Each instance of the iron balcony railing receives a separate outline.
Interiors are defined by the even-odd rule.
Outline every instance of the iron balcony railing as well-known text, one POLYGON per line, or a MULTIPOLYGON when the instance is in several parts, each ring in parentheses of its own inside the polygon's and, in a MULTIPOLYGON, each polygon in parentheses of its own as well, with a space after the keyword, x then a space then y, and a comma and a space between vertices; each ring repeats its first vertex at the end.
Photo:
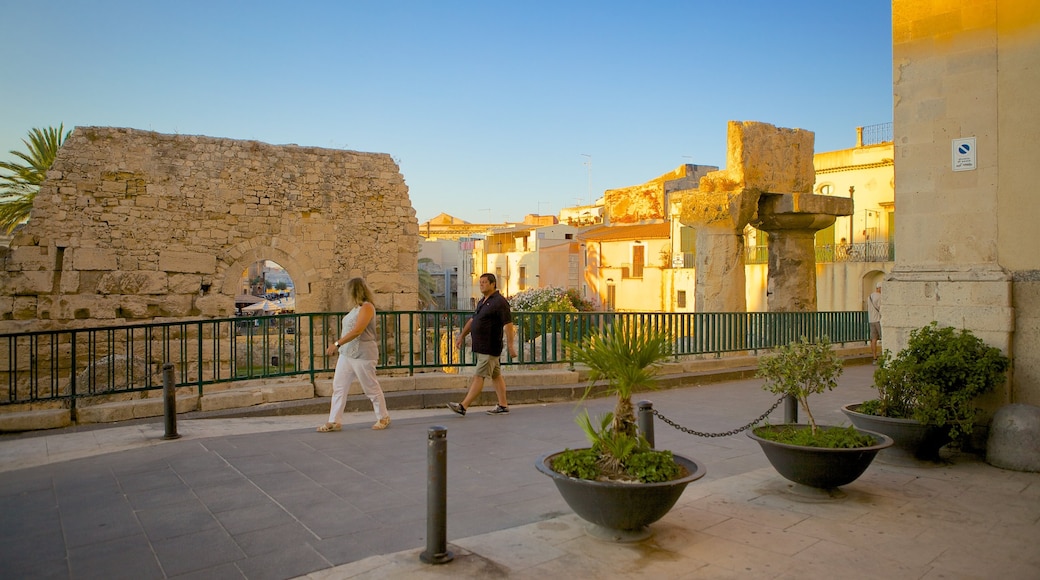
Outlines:
MULTIPOLYGON (((343 313, 299 313, 258 317, 198 320, 82 329, 0 334, 0 377, 7 393, 0 395, 0 406, 46 403, 73 409, 84 398, 162 390, 162 365, 174 364, 176 387, 194 387, 201 396, 206 385, 248 380, 304 375, 313 382, 317 374, 333 372, 336 359, 323 353, 340 334, 343 313)), ((664 333, 672 342, 674 357, 770 349, 800 338, 828 336, 832 343, 865 342, 869 337, 865 311, 848 312, 780 313, 721 313, 513 312, 519 349, 518 357, 502 360, 505 365, 572 364, 566 343, 579 341, 622 320, 664 333)), ((379 369, 385 371, 457 370, 475 364, 475 357, 469 350, 457 351, 453 340, 470 315, 470 311, 387 311, 378 313, 379 369)))
POLYGON ((822 245, 816 247, 816 263, 837 262, 893 262, 895 258, 895 243, 885 242, 870 242, 851 244, 822 245))
POLYGON ((893 142, 893 122, 870 125, 862 127, 862 145, 866 146, 893 142))

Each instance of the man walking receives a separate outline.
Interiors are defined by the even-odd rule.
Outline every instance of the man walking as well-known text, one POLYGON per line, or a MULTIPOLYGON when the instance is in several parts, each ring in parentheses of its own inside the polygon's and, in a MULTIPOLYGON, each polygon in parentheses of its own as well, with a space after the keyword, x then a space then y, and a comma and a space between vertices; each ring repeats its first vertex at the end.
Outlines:
POLYGON ((868 312, 869 336, 873 361, 876 364, 878 356, 877 347, 878 340, 881 339, 881 283, 877 282, 875 291, 868 296, 868 312))
POLYGON ((464 417, 468 407, 482 391, 485 378, 490 378, 495 389, 499 405, 486 412, 493 415, 507 414, 509 412, 504 378, 501 373, 500 358, 503 348, 503 330, 510 355, 516 357, 517 353, 509 303, 497 290, 497 280, 493 274, 485 273, 479 278, 479 288, 483 298, 478 302, 474 314, 466 323, 456 339, 456 348, 461 349, 467 334, 472 334, 472 349, 477 355, 477 365, 467 394, 461 402, 448 402, 448 408, 464 417))

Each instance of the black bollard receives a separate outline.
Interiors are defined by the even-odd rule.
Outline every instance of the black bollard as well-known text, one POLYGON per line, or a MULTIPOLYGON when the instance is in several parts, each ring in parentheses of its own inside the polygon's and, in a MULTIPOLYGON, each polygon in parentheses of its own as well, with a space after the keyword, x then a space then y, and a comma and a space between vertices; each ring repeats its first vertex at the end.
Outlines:
POLYGON ((176 439, 181 436, 177 433, 176 420, 176 403, 174 373, 174 365, 166 362, 163 366, 164 417, 165 419, 165 430, 164 439, 176 439))
POLYGON ((655 448, 655 441, 653 415, 653 402, 644 400, 638 402, 637 425, 638 431, 642 434, 649 444, 651 448, 655 448))
POLYGON ((433 426, 428 429, 428 444, 427 517, 427 546, 425 551, 420 554, 421 561, 431 564, 441 564, 451 562, 455 556, 447 550, 446 531, 446 473, 447 469, 446 454, 447 449, 446 428, 442 426, 433 426))
POLYGON ((798 402, 796 398, 790 395, 785 397, 784 404, 784 424, 793 424, 798 423, 798 402))

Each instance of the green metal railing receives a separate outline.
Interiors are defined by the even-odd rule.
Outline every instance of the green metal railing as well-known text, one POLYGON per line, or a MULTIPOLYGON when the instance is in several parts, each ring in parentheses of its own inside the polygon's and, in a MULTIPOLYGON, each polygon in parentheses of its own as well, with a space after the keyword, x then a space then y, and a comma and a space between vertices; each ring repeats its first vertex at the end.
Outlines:
MULTIPOLYGON (((259 317, 197 320, 111 327, 0 334, 0 385, 6 385, 6 393, 0 392, 0 405, 56 403, 75 409, 78 400, 91 397, 162 389, 162 364, 174 363, 177 387, 195 387, 201 396, 206 385, 239 381, 303 375, 313 381, 318 374, 333 372, 336 358, 323 355, 328 346, 340 336, 343 313, 302 313, 259 317)), ((572 364, 566 345, 623 320, 664 333, 672 343, 674 357, 768 350, 805 336, 812 338, 826 335, 835 344, 868 341, 866 312, 760 313, 715 313, 513 312, 519 350, 517 358, 504 357, 503 365, 572 364)), ((390 311, 378 313, 379 370, 453 370, 475 364, 475 356, 469 350, 457 351, 453 340, 470 316, 470 311, 390 311)))

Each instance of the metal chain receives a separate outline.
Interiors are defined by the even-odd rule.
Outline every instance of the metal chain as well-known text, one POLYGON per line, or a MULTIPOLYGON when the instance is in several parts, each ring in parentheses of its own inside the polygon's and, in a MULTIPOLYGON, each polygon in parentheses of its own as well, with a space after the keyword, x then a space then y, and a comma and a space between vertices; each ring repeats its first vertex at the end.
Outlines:
POLYGON ((652 414, 658 417, 665 423, 685 433, 696 436, 705 438, 724 437, 734 435, 746 430, 761 422, 781 404, 785 401, 786 395, 779 398, 770 408, 757 418, 746 425, 739 428, 724 432, 714 433, 701 432, 684 427, 674 422, 661 414, 655 409, 651 410, 652 414))

